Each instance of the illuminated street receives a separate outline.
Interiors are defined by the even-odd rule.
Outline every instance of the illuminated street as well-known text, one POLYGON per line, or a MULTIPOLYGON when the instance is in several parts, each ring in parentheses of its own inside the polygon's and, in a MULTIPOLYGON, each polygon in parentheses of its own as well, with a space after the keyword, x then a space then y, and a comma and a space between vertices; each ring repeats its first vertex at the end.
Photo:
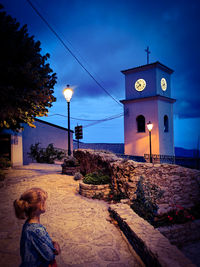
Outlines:
POLYGON ((0 239, 0 266, 9 267, 17 266, 20 264, 19 247, 20 234, 23 222, 15 218, 14 211, 12 205, 13 201, 17 198, 27 189, 33 187, 40 187, 47 191, 49 196, 47 200, 47 210, 45 214, 41 216, 41 222, 47 229, 52 239, 59 242, 62 250, 61 255, 57 256, 57 262, 59 267, 72 266, 102 267, 106 266, 110 267, 143 266, 139 262, 139 258, 129 246, 116 226, 110 222, 109 212, 107 211, 108 205, 102 201, 86 199, 78 194, 78 182, 73 180, 72 176, 61 175, 61 165, 33 164, 18 168, 9 170, 3 187, 0 188, 0 212, 1 216, 0 239))

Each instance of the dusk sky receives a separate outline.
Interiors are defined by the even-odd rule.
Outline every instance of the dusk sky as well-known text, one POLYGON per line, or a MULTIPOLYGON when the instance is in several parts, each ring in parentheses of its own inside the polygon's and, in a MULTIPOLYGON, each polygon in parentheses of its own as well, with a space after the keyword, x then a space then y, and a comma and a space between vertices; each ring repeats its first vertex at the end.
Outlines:
MULTIPOLYGON (((151 51, 150 58, 150 63, 158 61, 174 70, 171 79, 172 97, 177 100, 174 106, 174 141, 176 147, 197 148, 198 136, 200 137, 200 17, 200 1, 194 0, 171 0, 167 1, 127 0, 58 0, 30 0, 33 4, 83 65, 108 92, 118 101, 125 98, 125 83, 124 76, 120 71, 142 65, 147 63, 145 50, 148 45, 151 51)), ((34 35, 34 39, 41 42, 42 54, 50 53, 49 64, 58 77, 55 87, 55 96, 57 100, 49 111, 49 116, 41 119, 67 128, 67 105, 62 92, 67 83, 74 88, 74 94, 71 101, 71 130, 78 124, 83 126, 83 142, 95 143, 124 143, 124 137, 123 116, 90 126, 95 121, 84 121, 88 120, 99 120, 123 113, 123 105, 116 102, 101 88, 95 82, 66 49, 37 14, 26 0, 1 0, 6 12, 17 19, 21 25, 27 24, 30 35, 34 35), (60 114, 65 116, 59 116, 54 114, 60 114), (73 118, 85 119, 78 120, 73 118)))

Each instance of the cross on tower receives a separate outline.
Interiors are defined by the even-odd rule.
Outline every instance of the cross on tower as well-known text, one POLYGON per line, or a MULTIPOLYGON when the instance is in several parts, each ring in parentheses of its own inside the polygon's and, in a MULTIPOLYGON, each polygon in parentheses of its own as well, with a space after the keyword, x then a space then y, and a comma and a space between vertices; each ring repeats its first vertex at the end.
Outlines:
POLYGON ((149 54, 152 52, 149 51, 149 47, 148 45, 146 50, 145 48, 145 52, 147 53, 147 64, 149 64, 149 54))

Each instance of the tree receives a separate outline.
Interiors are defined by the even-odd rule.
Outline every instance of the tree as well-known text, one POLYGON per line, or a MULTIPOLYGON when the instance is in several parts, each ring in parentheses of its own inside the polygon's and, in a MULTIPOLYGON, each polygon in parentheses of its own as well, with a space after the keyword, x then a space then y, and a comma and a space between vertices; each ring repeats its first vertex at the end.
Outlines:
POLYGON ((52 74, 52 70, 46 61, 50 57, 49 54, 42 56, 40 53, 41 50, 39 41, 35 42, 33 36, 29 36, 26 24, 20 28, 20 24, 14 19, 3 11, 2 10, 3 6, 0 6, 0 34, 1 38, 0 47, 0 128, 8 128, 13 130, 17 130, 21 128, 21 123, 26 123, 32 127, 36 127, 33 123, 36 116, 44 116, 48 113, 48 108, 52 106, 52 102, 56 101, 56 99, 53 95, 54 91, 53 89, 57 78, 55 73, 52 74))

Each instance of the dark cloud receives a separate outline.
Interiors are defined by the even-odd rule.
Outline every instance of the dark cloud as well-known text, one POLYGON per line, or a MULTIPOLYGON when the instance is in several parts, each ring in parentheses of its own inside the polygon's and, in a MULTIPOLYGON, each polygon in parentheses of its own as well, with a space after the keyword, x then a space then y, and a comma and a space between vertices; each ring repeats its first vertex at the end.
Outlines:
MULTIPOLYGON (((174 106, 174 112, 181 118, 195 118, 200 117, 200 80, 199 70, 200 54, 199 50, 200 44, 200 23, 199 19, 200 7, 200 2, 195 0, 154 1, 112 0, 93 1, 87 0, 77 0, 71 1, 61 0, 57 1, 37 0, 32 0, 38 9, 53 27, 71 50, 78 58, 92 75, 115 97, 119 99, 124 99, 124 77, 119 71, 146 64, 146 55, 144 50, 148 44, 151 51, 150 62, 159 61, 174 70, 172 77, 172 97, 178 99, 174 106)), ((85 100, 89 98, 96 101, 96 105, 103 104, 97 100, 106 96, 105 92, 98 86, 72 56, 60 43, 44 23, 34 12, 26 0, 3 0, 2 2, 8 12, 23 24, 27 23, 30 35, 34 35, 36 40, 41 40, 42 51, 51 55, 50 62, 51 66, 58 77, 58 83, 55 88, 55 93, 58 100, 62 99, 62 89, 67 83, 76 86, 75 102, 85 100)))

